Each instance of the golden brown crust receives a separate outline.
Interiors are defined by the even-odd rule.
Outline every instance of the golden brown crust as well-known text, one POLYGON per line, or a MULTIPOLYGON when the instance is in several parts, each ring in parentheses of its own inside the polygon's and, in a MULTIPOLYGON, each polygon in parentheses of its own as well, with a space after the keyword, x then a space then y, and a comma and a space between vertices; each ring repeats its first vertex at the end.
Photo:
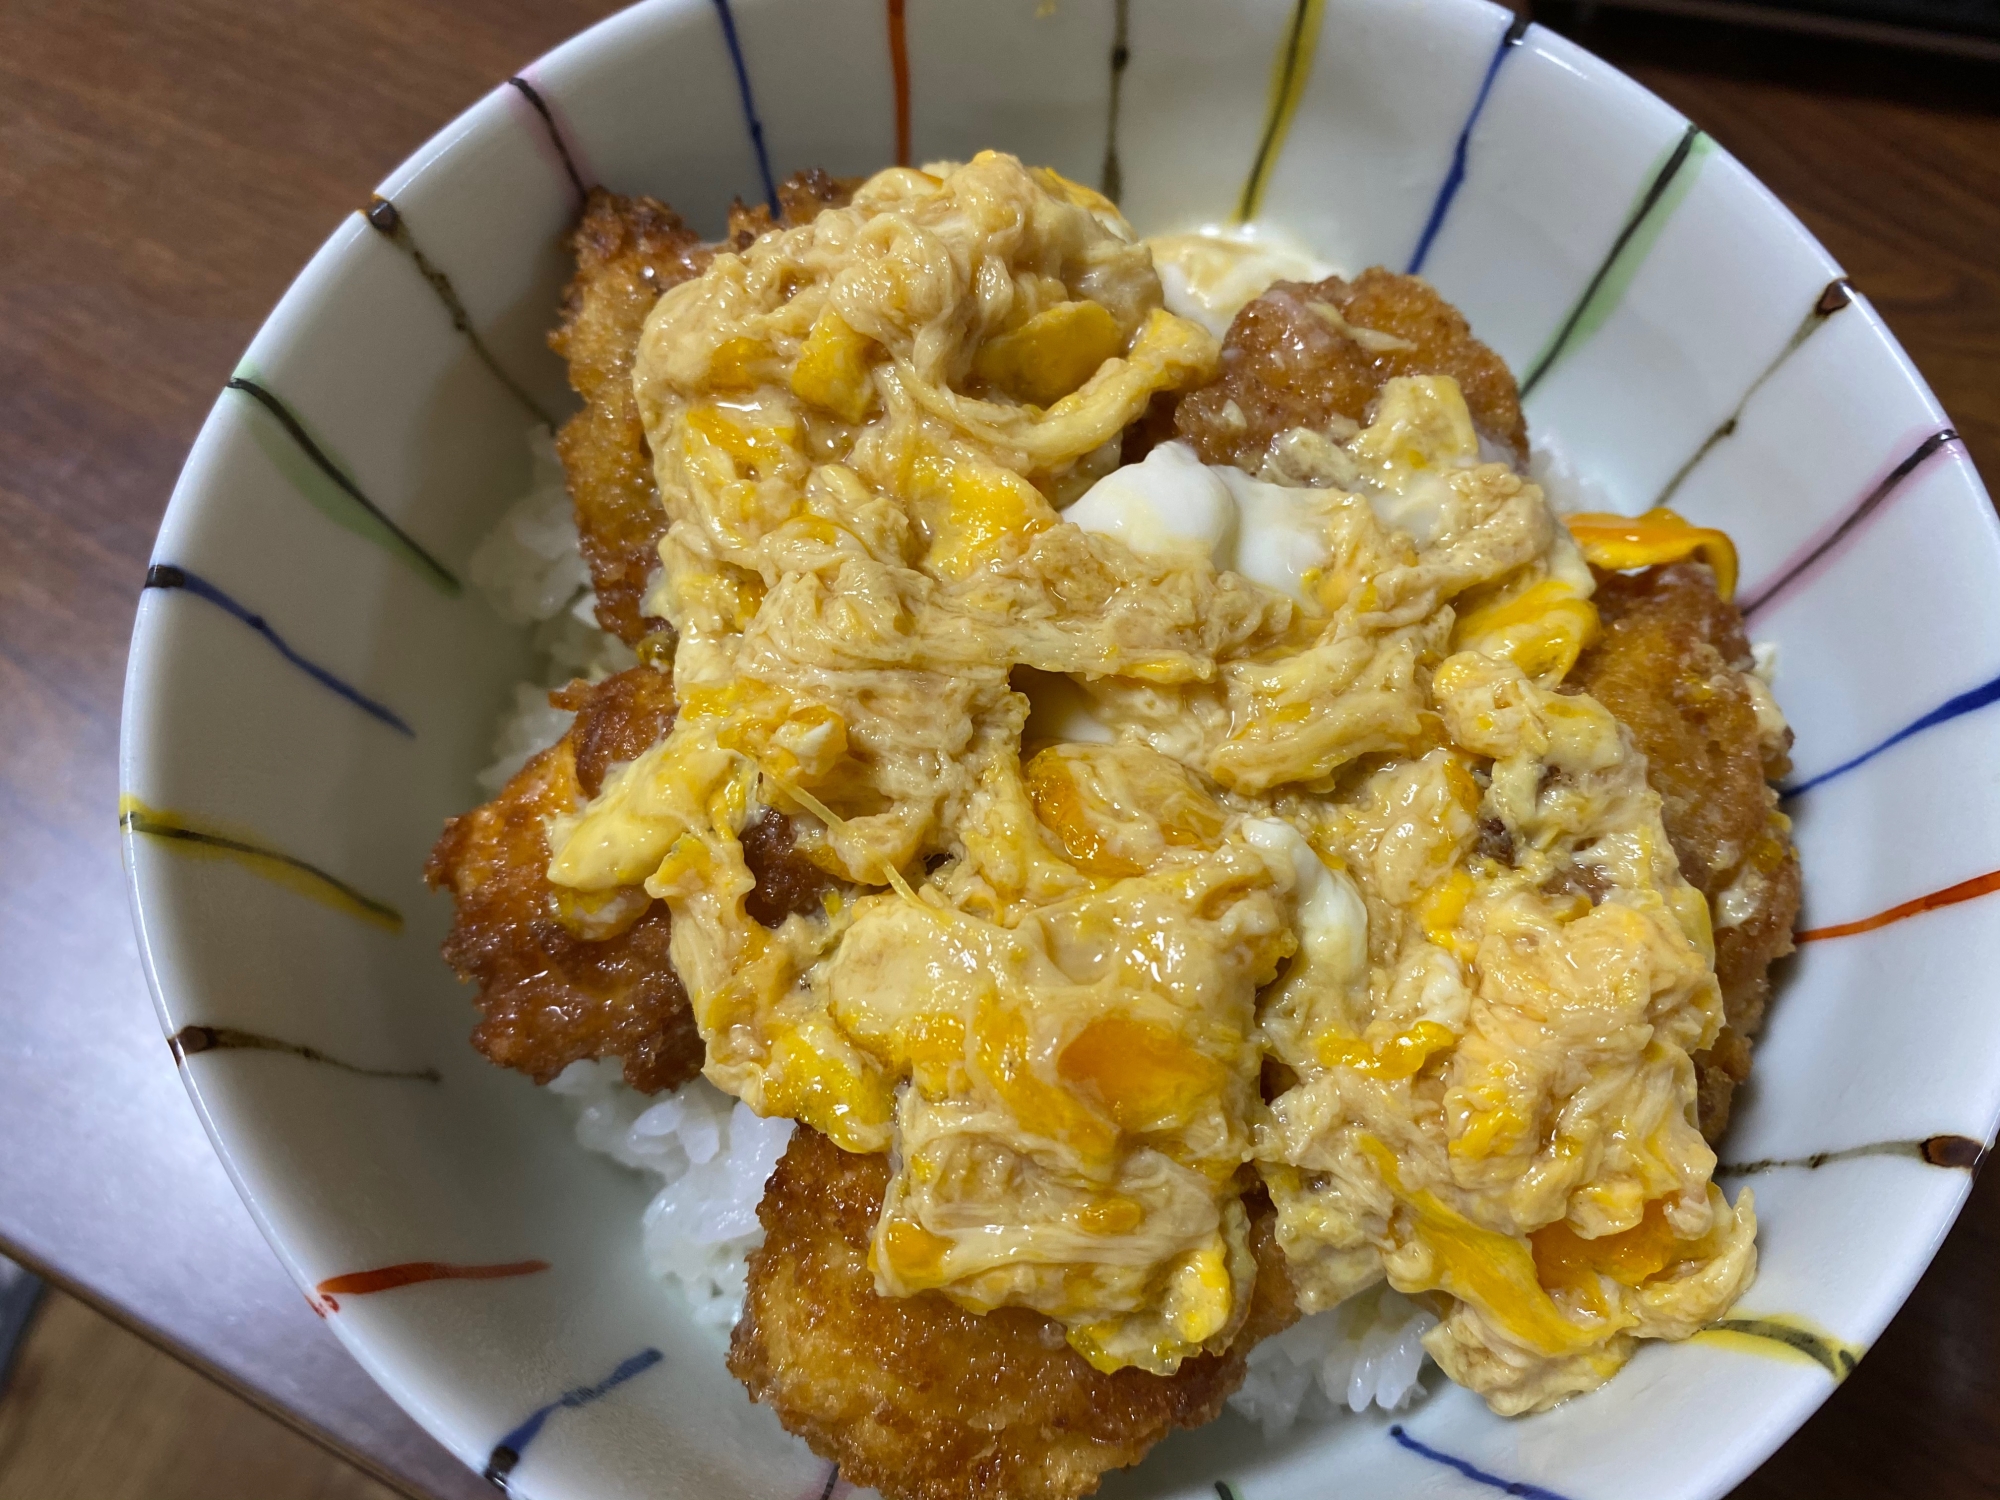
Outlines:
POLYGON ((1253 1206, 1253 1242, 1260 1269, 1251 1314, 1228 1353, 1187 1360, 1173 1377, 1128 1368, 1109 1375, 1095 1370, 1064 1342, 1059 1325, 1021 1308, 975 1316, 934 1293, 894 1299, 877 1296, 866 1255, 889 1175, 885 1157, 844 1154, 823 1137, 801 1126, 766 1189, 759 1212, 767 1237, 750 1261, 748 1300, 730 1346, 729 1367, 752 1393, 854 1485, 875 1487, 892 1500, 1063 1500, 1094 1491, 1105 1471, 1134 1463, 1171 1430, 1209 1422, 1242 1380, 1248 1347, 1297 1318, 1267 1203, 1253 1206))
MULTIPOLYGON (((558 450, 567 476, 583 551, 591 575, 600 626, 634 646, 654 627, 639 613, 666 523, 654 483, 652 461, 631 387, 631 368, 647 314, 663 291, 702 272, 719 248, 742 248, 773 224, 767 208, 732 207, 728 237, 722 246, 707 245, 668 206, 648 197, 623 197, 595 187, 570 242, 578 264, 565 295, 561 324, 550 338, 551 347, 568 361, 570 382, 585 404, 558 435, 558 450)), ((855 183, 814 169, 790 177, 778 190, 785 223, 803 222, 824 207, 845 202, 855 183)))
POLYGON ((741 840, 744 858, 756 882, 745 901, 747 913, 765 927, 778 928, 792 914, 809 915, 822 911, 824 895, 839 884, 836 878, 818 868, 795 848, 795 827, 790 819, 769 807, 742 830, 741 840))
POLYGON ((1337 276, 1312 284, 1281 282, 1239 311, 1226 334, 1219 380, 1181 400, 1175 417, 1179 433, 1210 463, 1230 463, 1255 471, 1272 437, 1297 426, 1321 430, 1338 418, 1363 424, 1383 384, 1392 377, 1439 373, 1456 378, 1479 431, 1523 460, 1529 448, 1514 378, 1498 355, 1473 337, 1465 317, 1423 280, 1376 267, 1349 282, 1337 276), (1330 306, 1351 326, 1393 335, 1415 347, 1370 351, 1313 308, 1316 302, 1330 306))
MULTIPOLYGON (((457 913, 443 953, 461 978, 478 983, 483 1016, 472 1041, 491 1060, 546 1082, 580 1058, 621 1057, 627 1082, 646 1093, 678 1086, 700 1070, 706 1053, 670 957, 668 909, 636 886, 581 902, 546 879, 548 822, 594 798, 611 768, 635 759, 671 729, 677 706, 670 675, 642 666, 594 683, 575 681, 549 695, 552 704, 577 715, 562 740, 530 761, 493 801, 449 821, 426 866, 430 884, 453 891, 457 913)), ((744 832, 744 855, 756 884, 748 900, 754 916, 774 927, 793 911, 814 912, 834 882, 795 849, 791 822, 768 810, 744 832)))
POLYGON ((546 878, 548 820, 581 806, 613 762, 629 759, 666 731, 675 713, 671 681, 662 673, 639 667, 592 686, 575 682, 551 699, 577 711, 577 718, 563 739, 528 762, 495 800, 449 821, 426 866, 427 881, 455 895, 455 920, 442 952, 459 976, 479 984, 482 1018, 471 1036, 475 1046, 496 1064, 521 1070, 544 1084, 578 1059, 622 1058, 627 1082, 646 1093, 678 1086, 699 1071, 705 1054, 685 993, 668 955, 669 919, 666 907, 634 887, 607 903, 609 935, 589 939, 561 918, 557 893, 546 878))
POLYGON ((1648 762, 1648 780, 1663 800, 1663 821, 1685 876, 1706 898, 1716 919, 1716 967, 1728 1023, 1713 1048, 1695 1057, 1703 1134, 1717 1140, 1727 1123, 1733 1089, 1749 1076, 1751 1039, 1761 1027, 1772 961, 1790 951, 1800 894, 1799 863, 1770 781, 1787 772, 1786 743, 1767 757, 1749 684, 1750 650, 1739 611, 1719 597, 1707 566, 1690 561, 1632 575, 1600 574, 1596 599, 1604 629, 1603 638, 1582 656, 1569 682, 1597 698, 1623 722, 1648 762), (1739 920, 1727 921, 1719 900, 1734 885, 1739 920))
POLYGON ((570 382, 585 404, 558 434, 558 451, 567 475, 583 551, 596 593, 599 624, 631 645, 649 629, 639 611, 649 577, 657 564, 657 543, 665 527, 640 416, 631 389, 631 366, 647 314, 663 290, 700 273, 714 253, 671 209, 651 198, 629 198, 594 188, 571 240, 578 267, 565 295, 562 321, 550 339, 551 347, 568 361, 570 382))

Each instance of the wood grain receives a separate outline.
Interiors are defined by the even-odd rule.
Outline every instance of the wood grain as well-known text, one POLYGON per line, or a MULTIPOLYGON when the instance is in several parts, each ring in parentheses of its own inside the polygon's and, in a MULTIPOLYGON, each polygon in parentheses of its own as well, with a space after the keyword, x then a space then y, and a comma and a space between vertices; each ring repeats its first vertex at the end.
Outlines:
MULTIPOLYGON (((188 443, 257 324, 313 249, 409 150, 511 70, 613 7, 583 0, 330 0, 324 4, 183 0, 137 5, 14 0, 0 9, 0 631, 0 942, 10 1003, 27 1004, 80 983, 142 990, 129 936, 113 826, 118 713, 127 638, 151 539, 188 443)), ((2000 73, 1974 65, 1639 16, 1580 17, 1551 8, 1542 18, 1570 28, 1701 123, 1800 214, 1879 307, 1927 375, 1989 476, 2000 468, 2000 73)), ((2000 1187, 1988 1178, 1904 1312, 1828 1405, 1740 1493, 1749 1497, 1992 1496, 2000 1455, 2000 1187)), ((83 1408, 100 1398, 81 1386, 60 1398, 83 1408)))
POLYGON ((393 1500, 394 1492, 67 1296, 54 1292, 46 1300, 26 1341, 0 1409, 0 1500, 49 1500, 71 1496, 102 1500, 208 1500, 212 1497, 255 1497, 259 1500, 393 1500))

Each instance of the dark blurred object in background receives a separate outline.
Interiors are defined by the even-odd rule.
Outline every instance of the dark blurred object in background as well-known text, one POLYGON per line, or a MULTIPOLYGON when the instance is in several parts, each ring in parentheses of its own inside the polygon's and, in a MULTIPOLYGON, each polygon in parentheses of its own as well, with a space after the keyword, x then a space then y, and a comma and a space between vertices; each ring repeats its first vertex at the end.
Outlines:
POLYGON ((41 1297, 43 1284, 40 1279, 13 1261, 0 1256, 0 1394, 5 1391, 19 1347, 41 1297))
POLYGON ((1559 4, 1533 6, 1534 18, 1566 32, 1574 25, 1586 24, 1599 9, 1630 10, 1831 37, 2000 62, 2000 0, 1565 0, 1559 4))

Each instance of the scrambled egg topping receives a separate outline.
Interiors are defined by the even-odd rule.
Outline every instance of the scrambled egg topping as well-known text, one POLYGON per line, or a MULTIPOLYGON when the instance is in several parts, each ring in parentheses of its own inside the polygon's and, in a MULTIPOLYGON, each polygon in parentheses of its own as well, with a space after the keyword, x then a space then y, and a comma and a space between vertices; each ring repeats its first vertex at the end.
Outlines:
POLYGON ((1641 763, 1606 710, 1559 685, 1596 628, 1589 568, 1534 486, 1479 455, 1467 408, 1449 378, 1391 381, 1374 422, 1350 438, 1291 433, 1287 487, 1204 467, 1178 443, 1120 469, 1120 436, 1153 399, 1214 375, 1215 337, 1165 308, 1151 253, 1101 196, 991 152, 962 167, 886 171, 804 227, 769 233, 663 297, 650 316, 633 376, 671 523, 649 609, 674 625, 680 714, 670 733, 554 829, 551 880, 581 894, 641 885, 672 908, 672 952, 707 1044, 707 1076, 764 1113, 796 1117, 852 1152, 892 1152, 893 1176, 871 1253, 882 1293, 935 1289, 976 1310, 1021 1304, 1053 1318, 1094 1365, 1165 1371, 1234 1335, 1254 1276, 1241 1192, 1261 1172, 1308 1311, 1384 1279, 1449 1308, 1431 1352, 1501 1410, 1529 1409, 1605 1379, 1640 1337, 1683 1337, 1727 1307, 1754 1272, 1751 1201, 1725 1202, 1693 1119, 1690 1057, 1721 1024, 1706 906, 1680 877, 1641 763), (740 832, 768 806, 794 817, 801 848, 843 883, 819 912, 769 930, 750 918, 740 832))

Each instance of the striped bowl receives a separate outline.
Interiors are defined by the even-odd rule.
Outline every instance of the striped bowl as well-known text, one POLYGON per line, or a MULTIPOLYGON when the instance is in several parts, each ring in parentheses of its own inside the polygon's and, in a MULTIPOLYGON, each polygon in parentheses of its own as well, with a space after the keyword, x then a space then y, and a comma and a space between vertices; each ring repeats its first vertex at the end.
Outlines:
POLYGON ((131 649, 122 764, 124 845, 151 983, 187 1087, 244 1198, 300 1287, 388 1391, 467 1462, 531 1496, 818 1497, 836 1481, 723 1372, 721 1351, 643 1271, 637 1229, 646 1186, 573 1145, 561 1105, 465 1046, 471 1007, 436 956, 449 912, 419 877, 440 820, 463 806, 527 647, 460 585, 469 551, 528 476, 528 431, 572 404, 544 339, 566 271, 562 239, 588 183, 659 195, 713 233, 730 203, 807 164, 846 174, 999 146, 1111 191, 1146 231, 1257 216, 1285 226, 1338 266, 1420 269, 1521 373, 1531 424, 1626 512, 1664 502, 1736 536, 1753 632, 1778 648, 1778 695, 1798 733, 1792 812, 1807 876, 1806 942, 1787 968, 1725 1156, 1758 1193, 1763 1270, 1726 1329, 1642 1352, 1608 1388, 1535 1418, 1505 1421, 1442 1381, 1412 1410, 1301 1429, 1272 1444, 1230 1415, 1110 1481, 1114 1495, 1474 1495, 1716 1496, 1766 1456, 1845 1376, 1911 1288, 1955 1214, 2000 1110, 1999 906, 2000 781, 1974 771, 2000 750, 2000 535, 1980 482, 1933 399, 1864 296, 1792 217, 1720 147, 1647 92, 1561 39, 1480 0, 652 0, 605 22, 499 86, 413 156, 310 262, 253 342, 197 439, 161 530, 131 649))

